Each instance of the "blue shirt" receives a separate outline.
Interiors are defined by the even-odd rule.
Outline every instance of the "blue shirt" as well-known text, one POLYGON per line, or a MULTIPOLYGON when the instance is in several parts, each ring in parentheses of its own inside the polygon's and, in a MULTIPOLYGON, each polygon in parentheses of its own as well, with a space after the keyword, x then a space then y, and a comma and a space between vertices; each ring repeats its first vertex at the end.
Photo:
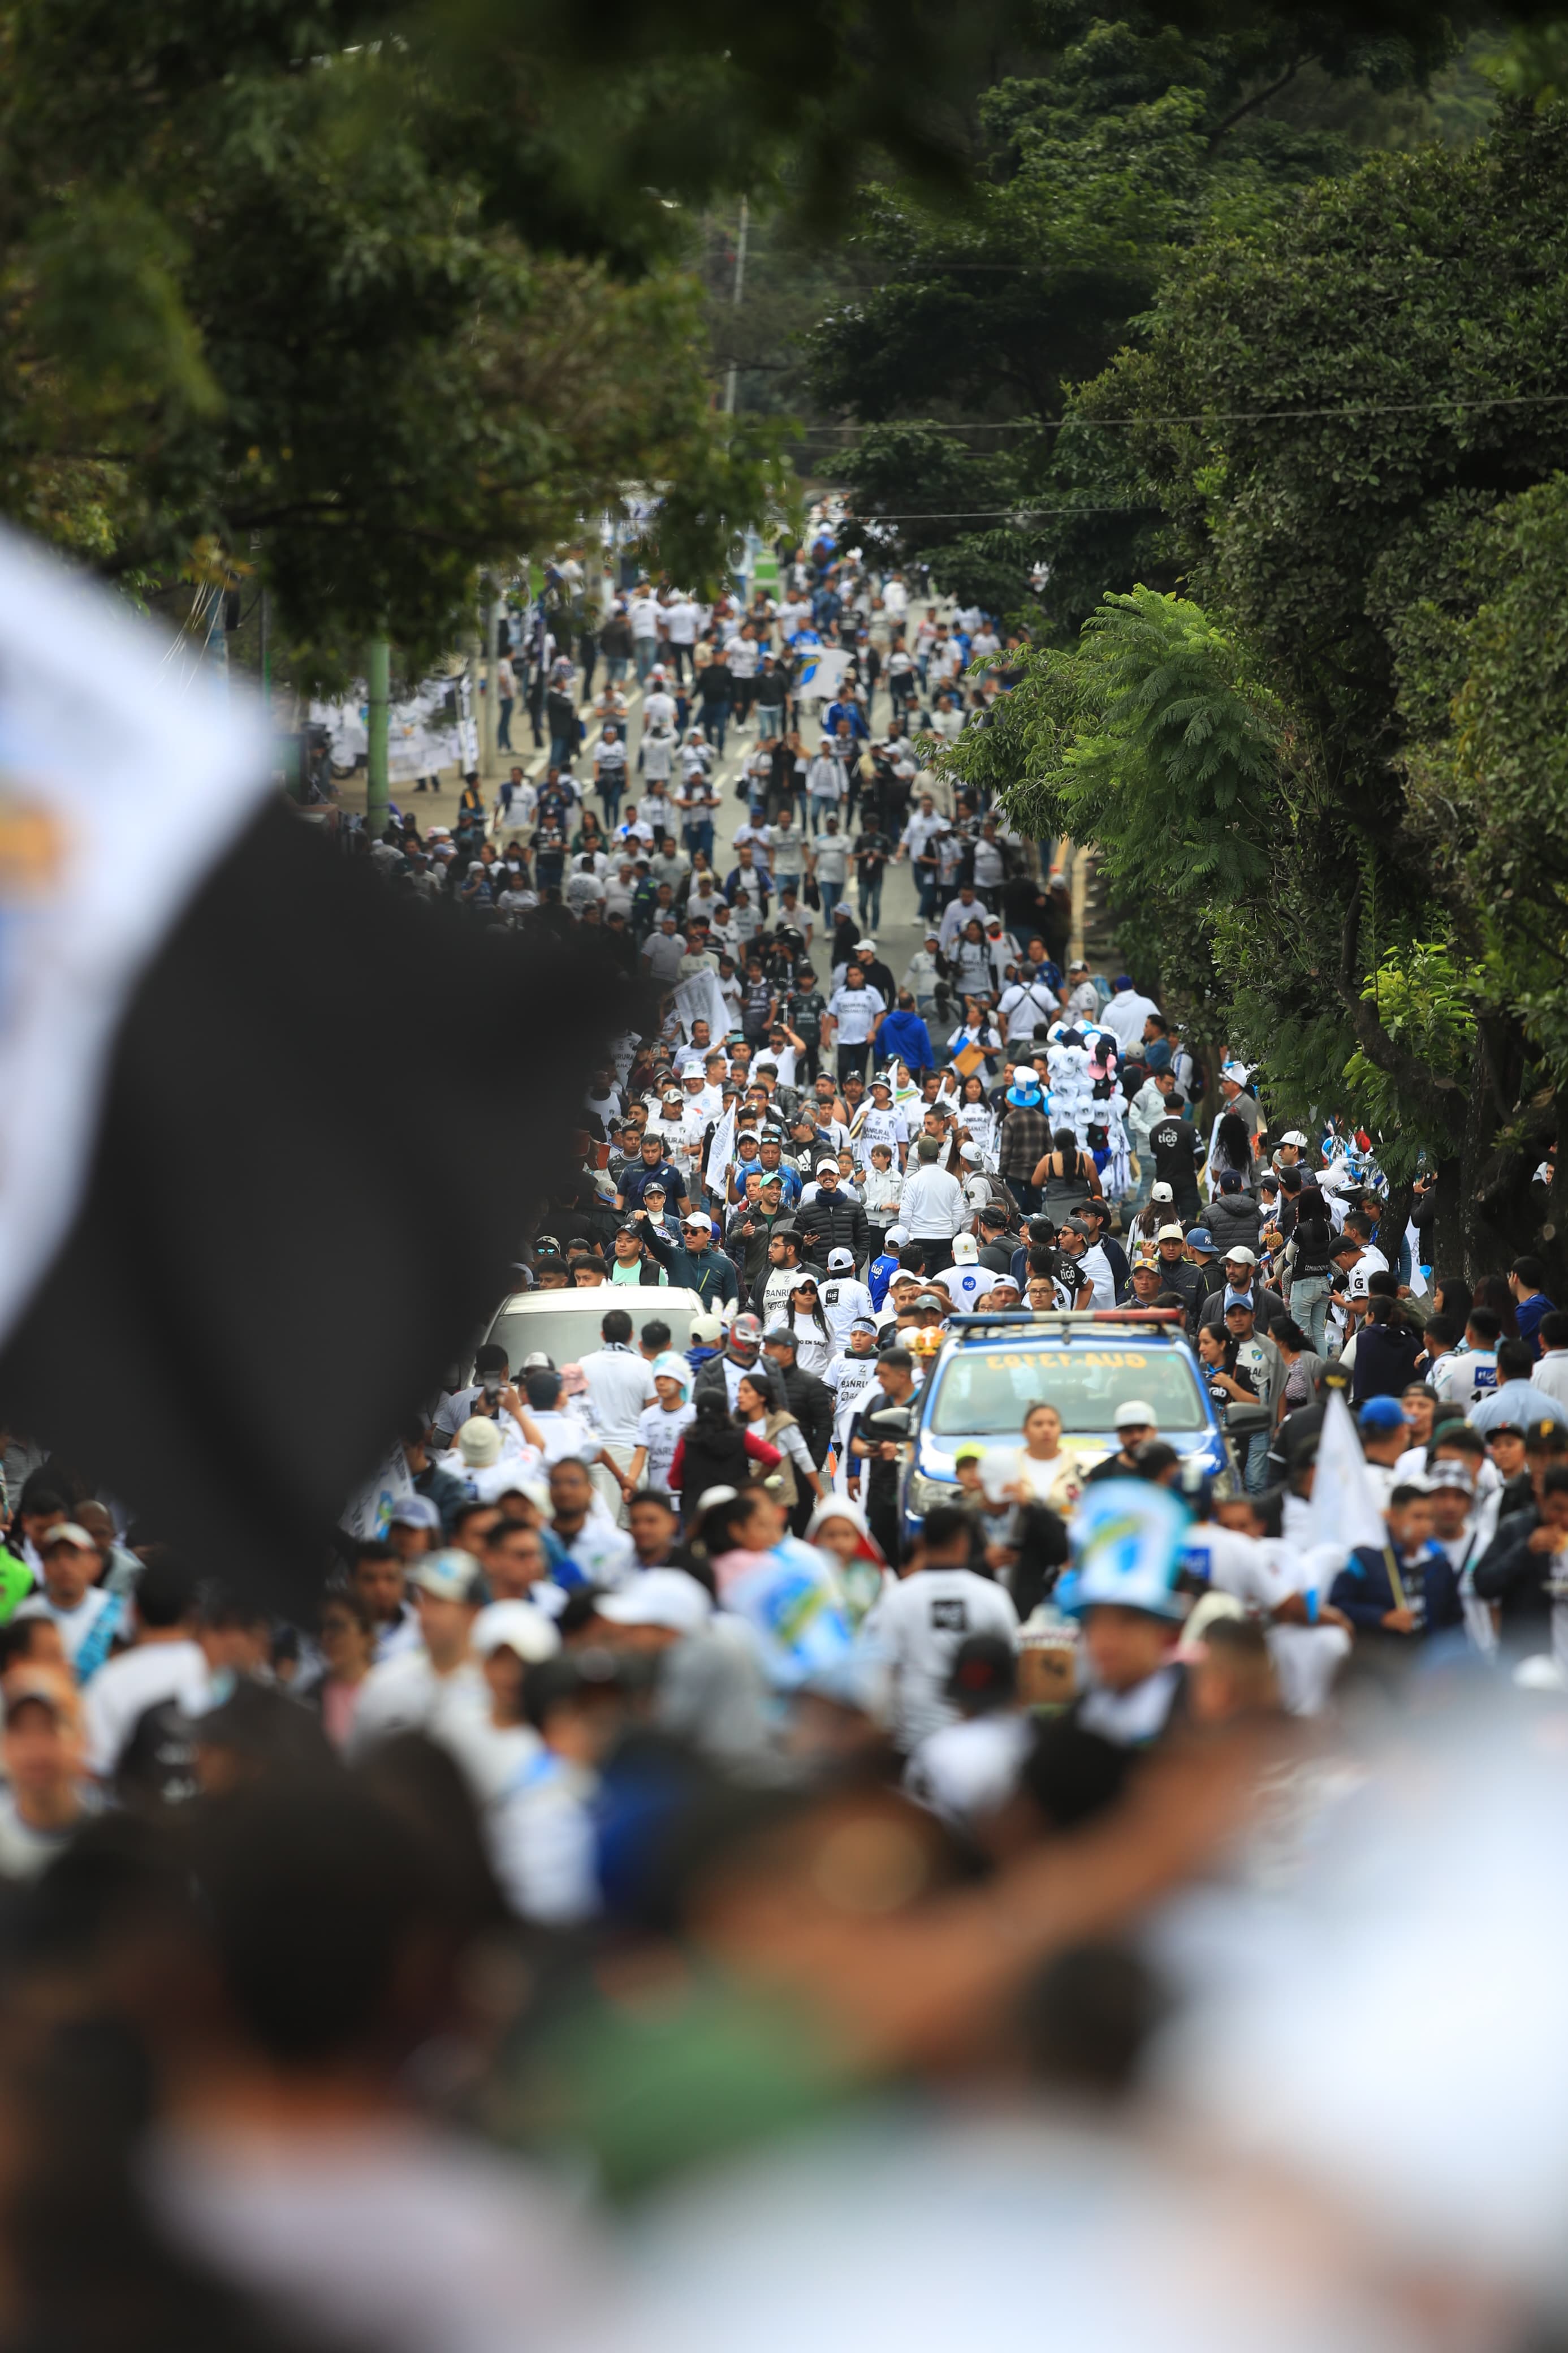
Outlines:
POLYGON ((927 1024, 918 1013, 896 1008, 886 1016, 878 1035, 877 1045, 878 1057, 891 1056, 903 1060, 913 1075, 935 1068, 935 1058, 927 1024))
POLYGON ((628 1167, 622 1177, 619 1188, 623 1199, 631 1209, 643 1206, 643 1193, 649 1185, 662 1186, 668 1201, 687 1198, 687 1180, 670 1163, 661 1160, 650 1167, 639 1158, 635 1166, 628 1167))
POLYGON ((1561 1428, 1568 1428, 1568 1410, 1557 1399, 1528 1379, 1506 1381, 1472 1407, 1467 1418, 1471 1427, 1483 1433, 1507 1424, 1528 1430, 1531 1424, 1543 1419, 1552 1419, 1561 1428))
POLYGON ((1554 1312, 1554 1304, 1543 1292, 1539 1292, 1518 1303, 1516 1316, 1519 1338, 1529 1343, 1537 1357, 1541 1355, 1539 1327, 1544 1314, 1554 1312))
POLYGON ((871 1262, 867 1271, 867 1282, 875 1312, 880 1313, 892 1278, 899 1270, 900 1261, 897 1252, 885 1252, 871 1262))
POLYGON ((828 706, 822 722, 824 740, 831 741, 837 730, 837 722, 842 719, 847 722, 851 737, 868 738, 868 725, 858 703, 852 701, 836 701, 828 706))

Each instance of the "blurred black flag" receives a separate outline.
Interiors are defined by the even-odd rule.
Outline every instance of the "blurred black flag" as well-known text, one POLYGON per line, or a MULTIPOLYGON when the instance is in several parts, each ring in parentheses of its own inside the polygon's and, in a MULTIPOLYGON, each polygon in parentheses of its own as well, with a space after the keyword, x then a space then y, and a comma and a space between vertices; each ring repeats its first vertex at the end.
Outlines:
POLYGON ((414 1403, 429 1390, 505 1286, 528 1209, 563 1166, 565 1135, 591 1065, 629 1015, 627 987, 584 934, 559 943, 481 928, 458 910, 399 898, 363 861, 348 861, 280 806, 253 822, 187 904, 130 997, 110 1045, 85 1191, 65 1239, 0 1353, 0 1400, 12 1419, 134 1505, 141 1522, 207 1571, 265 1588, 280 1603, 318 1576, 321 1540, 414 1403))
POLYGON ((555 1176, 588 1069, 630 1017, 629 989, 584 937, 528 940, 401 897, 268 795, 268 745, 246 702, 225 691, 196 655, 26 543, 0 532, 0 1412, 134 1507, 144 1528, 176 1544, 204 1571, 261 1586, 281 1602, 316 1575, 321 1536, 503 1287, 530 1205, 555 1176))

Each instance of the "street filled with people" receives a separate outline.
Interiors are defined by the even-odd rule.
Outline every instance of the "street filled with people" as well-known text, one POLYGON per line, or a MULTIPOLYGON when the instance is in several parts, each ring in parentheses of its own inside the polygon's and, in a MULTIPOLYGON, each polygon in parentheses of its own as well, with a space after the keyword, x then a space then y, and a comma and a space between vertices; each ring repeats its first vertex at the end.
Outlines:
MULTIPOLYGON (((1094 933, 1085 847, 1027 839, 943 764, 1015 683, 1005 628, 863 555, 842 517, 784 554, 776 587, 717 599, 564 557, 548 594, 518 594, 491 673, 502 776, 403 786, 387 839, 342 838, 398 895, 454 902, 475 925, 600 938, 637 987, 638 1026, 604 1043, 546 1200, 520 1200, 510 1284, 322 1539, 310 1609, 184 1556, 8 1398, 0 1584, 0 1852, 11 2031, 0 2082, 13 2220, 0 2295, 18 2341, 280 2344, 433 2353, 790 2338, 961 2344, 1055 2323, 1097 2345, 1521 2347, 1560 2325, 1564 2135, 1544 1969, 1558 1947, 1568 1695, 1568 1319, 1535 1252, 1467 1279, 1436 1255, 1432 1185, 1396 1215, 1376 1139, 1325 1108, 1310 1134, 1270 1111, 1269 1073, 1209 1047, 1094 933)), ((439 1231, 407 1243, 439 1275, 439 1231)))

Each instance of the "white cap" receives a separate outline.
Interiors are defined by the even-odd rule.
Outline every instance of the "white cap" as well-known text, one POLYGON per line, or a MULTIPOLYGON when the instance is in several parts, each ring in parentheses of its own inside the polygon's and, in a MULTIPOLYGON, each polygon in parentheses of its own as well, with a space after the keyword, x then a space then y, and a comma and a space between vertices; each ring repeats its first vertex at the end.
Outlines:
POLYGON ((1157 1427, 1157 1418, 1152 1407, 1143 1400, 1133 1399, 1125 1401, 1116 1409, 1113 1418, 1113 1427, 1117 1430, 1138 1426, 1157 1427))
POLYGON ((837 1158, 826 1155, 816 1163, 816 1174, 820 1175, 826 1171, 838 1172, 838 1164, 837 1158))
POLYGON ((1251 1067, 1234 1060, 1223 1064, 1220 1076, 1239 1085, 1244 1085, 1251 1076, 1251 1067))
POLYGON ((1248 1247, 1242 1245, 1225 1249, 1222 1258, 1227 1262, 1237 1262, 1254 1268, 1258 1263, 1257 1254, 1248 1247))
POLYGON ((1308 1137, 1298 1130, 1293 1129, 1283 1135, 1280 1140, 1281 1144, 1298 1148, 1306 1148, 1308 1145, 1308 1137))
POLYGON ((471 1417, 458 1432, 457 1446, 465 1464, 470 1467, 489 1467, 499 1461, 502 1449, 501 1434, 495 1419, 483 1416, 471 1417))
POLYGON ((550 1618, 536 1605, 524 1599, 513 1599, 490 1603, 479 1613, 472 1629, 472 1647, 480 1657, 488 1657, 500 1649, 510 1649, 528 1664, 554 1656, 561 1648, 559 1632, 550 1618))
POLYGON ((1173 1202, 1173 1188, 1169 1183, 1157 1182, 1151 1187, 1151 1201, 1158 1203, 1173 1202))
POLYGON ((953 1264, 974 1263, 978 1258, 978 1246, 973 1236, 967 1233, 961 1233, 954 1238, 952 1245, 953 1264))
POLYGON ((650 1367, 651 1376, 656 1379, 667 1377, 679 1380, 689 1390, 691 1381, 691 1369, 685 1356, 676 1351, 664 1351, 655 1357, 650 1367))
POLYGON ((827 1259, 827 1265, 830 1271, 840 1271, 852 1269, 854 1263, 853 1253, 846 1248, 838 1247, 830 1250, 827 1259))
POLYGON ((900 1224, 888 1228, 885 1236, 885 1244, 896 1249, 900 1248, 909 1240, 908 1229, 900 1224))
POLYGON ((595 1601, 595 1614, 608 1623, 631 1627, 658 1627, 684 1636, 698 1631, 709 1621, 712 1604, 704 1588, 686 1571, 675 1568, 651 1568, 635 1576, 626 1587, 595 1601))

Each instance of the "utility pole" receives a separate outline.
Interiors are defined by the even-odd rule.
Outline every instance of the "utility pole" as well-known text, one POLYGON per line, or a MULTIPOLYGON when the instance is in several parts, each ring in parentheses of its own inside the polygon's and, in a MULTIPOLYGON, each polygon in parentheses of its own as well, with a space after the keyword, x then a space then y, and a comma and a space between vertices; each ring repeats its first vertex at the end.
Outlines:
MULTIPOLYGON (((738 311, 742 298, 749 225, 749 203, 746 195, 742 195, 731 308, 738 311)), ((732 358, 727 375, 722 413, 732 416, 735 410, 737 385, 737 364, 732 358)))
POLYGON ((388 742, 389 712, 390 646, 384 635, 371 639, 368 649, 367 775, 366 832, 373 840, 382 839, 386 829, 389 809, 388 742))

